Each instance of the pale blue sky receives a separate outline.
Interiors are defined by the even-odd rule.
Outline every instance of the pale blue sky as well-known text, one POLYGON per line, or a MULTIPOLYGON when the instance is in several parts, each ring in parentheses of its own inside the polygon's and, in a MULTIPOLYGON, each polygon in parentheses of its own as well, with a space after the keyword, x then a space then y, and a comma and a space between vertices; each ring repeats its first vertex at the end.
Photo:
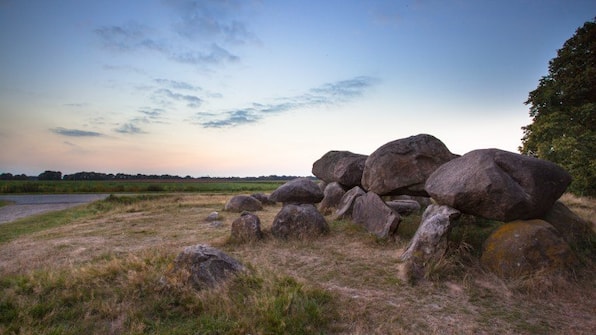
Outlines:
POLYGON ((442 140, 453 153, 463 154, 471 150, 493 147, 516 152, 522 135, 521 127, 531 122, 524 102, 546 72, 549 60, 578 27, 596 15, 596 2, 579 0, 457 1, 230 1, 150 0, 140 1, 29 0, 0 0, 0 172, 36 174, 48 169, 69 173, 85 171, 215 176, 310 175, 312 163, 329 150, 346 150, 367 155, 386 142, 426 132, 442 140))

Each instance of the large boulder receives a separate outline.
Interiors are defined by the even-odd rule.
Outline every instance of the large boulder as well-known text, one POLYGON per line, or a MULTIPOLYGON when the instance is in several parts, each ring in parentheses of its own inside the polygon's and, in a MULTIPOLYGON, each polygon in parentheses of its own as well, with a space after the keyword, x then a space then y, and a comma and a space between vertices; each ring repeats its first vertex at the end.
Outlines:
POLYGON ((410 241, 404 253, 400 256, 400 260, 405 263, 406 276, 411 280, 415 281, 424 278, 427 274, 431 266, 441 259, 447 250, 447 239, 453 225, 453 222, 459 218, 461 213, 456 209, 446 206, 432 204, 427 207, 421 218, 421 223, 414 236, 410 241))
POLYGON ((362 178, 362 185, 364 189, 382 195, 397 195, 404 194, 416 196, 427 196, 424 186, 427 178, 441 165, 458 156, 451 153, 441 141, 431 135, 421 134, 393 141, 385 144, 372 153, 366 160, 362 178))
POLYGON ((283 184, 270 194, 269 199, 275 202, 281 202, 285 204, 291 203, 294 204, 310 204, 319 203, 324 197, 324 193, 316 183, 310 179, 306 178, 297 178, 283 184))
POLYGON ((231 235, 230 239, 234 242, 252 242, 260 240, 263 238, 263 234, 261 230, 260 220, 258 216, 249 212, 243 212, 240 217, 233 221, 231 229, 231 235))
POLYGON ((328 183, 337 182, 348 188, 360 185, 362 177, 365 161, 367 157, 366 155, 358 154, 347 151, 329 151, 319 159, 313 163, 312 172, 314 176, 328 183))
POLYGON ((587 246, 590 242, 596 239, 590 223, 580 217, 572 211, 560 201, 556 201, 550 210, 546 212, 542 219, 550 223, 570 245, 578 247, 587 246))
POLYGON ((302 239, 306 239, 319 236, 328 232, 329 227, 325 219, 313 204, 285 204, 274 218, 271 228, 272 235, 281 239, 295 238, 302 239))
POLYGON ((366 230, 380 238, 394 237, 397 232, 398 227, 401 220, 399 213, 388 207, 384 201, 378 195, 373 192, 368 192, 366 194, 356 198, 354 204, 352 215, 353 222, 364 226, 366 230))
POLYGON ((336 182, 332 182, 327 184, 324 190, 324 196, 323 200, 319 203, 319 210, 323 215, 327 215, 337 208, 342 198, 346 192, 340 183, 336 182))
POLYGON ((472 151, 441 166, 428 178, 425 189, 437 203, 449 206, 469 214, 500 221, 510 221, 518 219, 532 219, 542 217, 553 205, 566 189, 571 181, 570 175, 558 165, 544 160, 496 149, 483 149, 472 151))
POLYGON ((254 211, 263 210, 262 203, 254 197, 247 195, 236 195, 229 199, 225 205, 223 210, 233 212, 254 211))
POLYGON ((578 264, 578 260, 568 245, 558 233, 554 227, 544 220, 518 220, 506 224, 496 229, 487 239, 484 244, 481 259, 481 263, 485 268, 498 275, 505 278, 516 278, 539 273, 544 275, 565 273, 578 264))
POLYGON ((255 193, 250 196, 258 200, 262 203, 263 206, 271 205, 275 205, 275 202, 274 202, 270 200, 268 195, 263 193, 255 193))
POLYGON ((351 218, 354 204, 355 200, 359 197, 367 193, 359 186, 355 186, 344 194, 341 198, 333 217, 334 220, 338 219, 351 218))
POLYGON ((189 285, 198 290, 212 288, 225 280, 233 274, 239 271, 243 271, 246 268, 238 261, 217 249, 207 245, 201 244, 186 247, 175 259, 168 270, 160 280, 164 284, 170 286, 180 286, 189 285))

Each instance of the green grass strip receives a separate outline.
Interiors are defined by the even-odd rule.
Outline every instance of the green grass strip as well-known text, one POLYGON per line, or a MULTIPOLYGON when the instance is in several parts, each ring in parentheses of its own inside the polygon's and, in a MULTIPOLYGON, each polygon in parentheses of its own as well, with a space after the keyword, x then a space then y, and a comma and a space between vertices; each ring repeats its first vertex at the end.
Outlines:
POLYGON ((6 223, 0 224, 0 243, 5 243, 15 239, 21 236, 65 225, 83 217, 92 216, 93 212, 89 211, 86 206, 82 208, 78 207, 59 211, 36 215, 29 217, 6 223))
POLYGON ((0 207, 7 206, 13 204, 13 202, 4 200, 0 200, 0 207))

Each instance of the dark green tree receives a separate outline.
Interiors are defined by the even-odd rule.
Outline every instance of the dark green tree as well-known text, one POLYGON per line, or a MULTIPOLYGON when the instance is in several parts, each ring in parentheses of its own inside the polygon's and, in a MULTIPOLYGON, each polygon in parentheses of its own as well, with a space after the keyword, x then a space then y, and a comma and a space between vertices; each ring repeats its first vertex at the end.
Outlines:
POLYGON ((576 30, 575 34, 565 42, 562 48, 557 51, 557 56, 549 61, 549 73, 540 79, 538 87, 530 93, 526 104, 530 106, 529 114, 533 118, 531 124, 521 128, 524 132, 519 152, 557 163, 568 171, 574 177, 569 190, 577 195, 596 196, 596 51, 596 17, 576 30))
POLYGON ((47 170, 38 175, 38 180, 61 180, 62 178, 62 173, 58 171, 51 171, 47 170))

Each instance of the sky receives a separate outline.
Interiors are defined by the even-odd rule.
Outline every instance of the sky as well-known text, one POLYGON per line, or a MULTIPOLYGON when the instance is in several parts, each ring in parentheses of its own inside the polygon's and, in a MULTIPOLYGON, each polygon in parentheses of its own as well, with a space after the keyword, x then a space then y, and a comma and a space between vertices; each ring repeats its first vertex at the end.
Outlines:
POLYGON ((548 70, 548 63, 577 28, 596 17, 596 0, 567 0, 445 0, 393 1, 371 0, 197 0, 0 0, 0 173, 37 175, 44 171, 162 174, 203 177, 290 175, 311 176, 313 163, 331 149, 368 155, 387 142, 423 133, 438 137, 453 153, 462 154, 476 149, 495 148, 517 152, 523 134, 521 127, 531 123, 525 101, 548 70))

